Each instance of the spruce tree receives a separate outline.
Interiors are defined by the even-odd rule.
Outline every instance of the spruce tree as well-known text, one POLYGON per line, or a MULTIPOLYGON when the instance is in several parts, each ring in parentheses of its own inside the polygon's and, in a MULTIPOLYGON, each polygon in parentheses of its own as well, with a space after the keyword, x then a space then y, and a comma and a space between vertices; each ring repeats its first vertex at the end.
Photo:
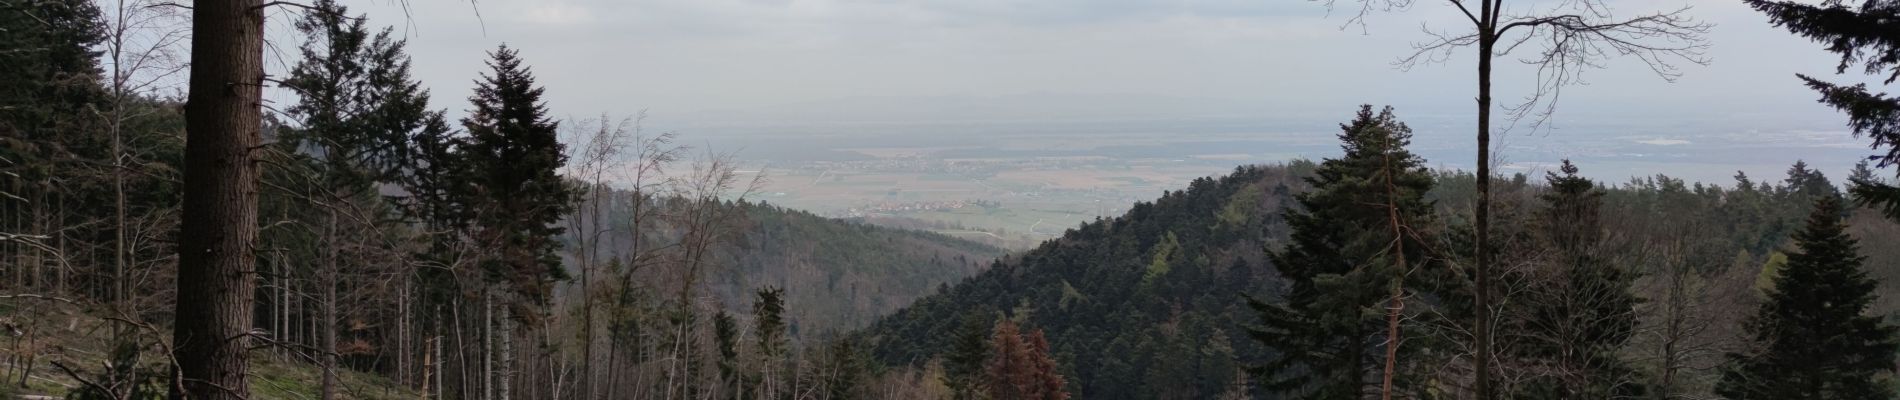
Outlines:
MULTIPOLYGON (((1884 84, 1890 85, 1900 78, 1900 36, 1892 33, 1900 31, 1900 0, 1863 0, 1857 7, 1841 0, 1829 0, 1818 3, 1793 0, 1743 0, 1746 4, 1767 15, 1773 24, 1825 45, 1825 50, 1841 55, 1835 74, 1846 73, 1849 68, 1858 68, 1868 75, 1885 75, 1884 84)), ((1880 168, 1900 163, 1900 98, 1870 90, 1866 84, 1840 85, 1806 75, 1797 75, 1806 85, 1820 93, 1819 101, 1848 114, 1849 124, 1855 135, 1873 139, 1873 148, 1886 147, 1886 153, 1876 157, 1880 168)), ((1890 218, 1900 219, 1900 188, 1885 182, 1856 180, 1852 189, 1858 202, 1882 209, 1890 218)))
POLYGON ((534 75, 514 50, 503 45, 490 54, 488 64, 493 71, 482 76, 470 101, 474 107, 462 122, 469 138, 462 150, 463 167, 469 174, 476 239, 494 252, 483 263, 494 282, 507 282, 518 299, 537 304, 544 302, 553 282, 567 278, 559 260, 557 236, 564 231, 556 222, 573 208, 574 190, 556 174, 567 158, 557 138, 558 123, 549 119, 542 97, 544 89, 536 86, 534 75))
MULTIPOLYGON (((1263 322, 1248 334, 1277 355, 1254 370, 1263 389, 1293 398, 1336 399, 1361 397, 1381 374, 1388 328, 1384 312, 1391 289, 1403 290, 1405 273, 1398 264, 1399 254, 1414 262, 1426 260, 1424 243, 1414 232, 1395 238, 1394 231, 1408 232, 1429 214, 1429 205, 1422 197, 1433 185, 1421 159, 1405 149, 1412 132, 1387 109, 1375 113, 1370 105, 1362 106, 1353 122, 1341 125, 1340 138, 1345 155, 1324 161, 1310 179, 1313 189, 1296 197, 1301 207, 1285 216, 1292 233, 1291 242, 1284 250, 1269 255, 1290 287, 1279 302, 1248 300, 1263 322)), ((1397 379, 1396 386, 1409 387, 1407 380, 1397 379)))
POLYGON ((987 313, 973 312, 964 316, 962 324, 956 332, 950 352, 944 356, 946 385, 953 390, 953 398, 957 400, 972 400, 980 398, 982 376, 985 364, 991 350, 989 339, 992 323, 987 313))
POLYGON ((1633 275, 1620 266, 1604 260, 1602 213, 1603 193, 1592 180, 1577 175, 1579 169, 1567 159, 1561 166, 1562 174, 1548 173, 1546 179, 1550 190, 1540 196, 1544 204, 1540 229, 1545 246, 1554 250, 1549 274, 1539 287, 1533 288, 1525 305, 1527 321, 1522 322, 1528 340, 1518 355, 1550 370, 1519 386, 1518 398, 1580 399, 1585 398, 1623 398, 1642 395, 1642 388, 1633 382, 1634 370, 1616 355, 1632 336, 1636 322, 1634 307, 1639 301, 1630 289, 1633 275))
POLYGON ((736 319, 722 309, 714 315, 714 344, 718 357, 719 384, 722 389, 725 398, 737 399, 743 397, 743 390, 737 378, 738 357, 736 346, 738 338, 736 319))
POLYGON ((783 288, 765 287, 756 291, 756 297, 752 308, 758 356, 759 378, 758 394, 761 398, 772 399, 780 398, 789 394, 789 389, 783 387, 785 377, 789 371, 785 370, 784 358, 787 351, 786 324, 784 316, 784 292, 783 288))
POLYGON ((1785 181, 1787 188, 1788 195, 1794 196, 1803 202, 1811 202, 1815 197, 1830 196, 1840 196, 1839 190, 1821 171, 1811 168, 1803 160, 1797 160, 1795 164, 1791 166, 1787 172, 1788 177, 1785 181))
POLYGON ((1876 297, 1877 282, 1867 276, 1856 240, 1847 234, 1841 217, 1843 207, 1838 197, 1821 197, 1804 228, 1794 236, 1798 250, 1789 254, 1788 261, 1775 280, 1774 290, 1744 327, 1753 344, 1750 351, 1731 353, 1715 393, 1734 400, 1783 399, 1885 399, 1894 397, 1885 377, 1895 370, 1895 352, 1900 349, 1895 327, 1866 312, 1876 297))
POLYGON ((324 165, 325 184, 334 190, 367 191, 373 183, 396 181, 416 156, 417 145, 411 143, 446 127, 432 125, 441 113, 428 110, 430 95, 411 75, 405 40, 397 38, 388 26, 371 35, 365 15, 349 16, 349 10, 332 0, 317 1, 295 26, 307 39, 300 47, 302 58, 283 83, 300 97, 286 112, 302 126, 286 133, 286 139, 303 150, 315 153, 324 165))

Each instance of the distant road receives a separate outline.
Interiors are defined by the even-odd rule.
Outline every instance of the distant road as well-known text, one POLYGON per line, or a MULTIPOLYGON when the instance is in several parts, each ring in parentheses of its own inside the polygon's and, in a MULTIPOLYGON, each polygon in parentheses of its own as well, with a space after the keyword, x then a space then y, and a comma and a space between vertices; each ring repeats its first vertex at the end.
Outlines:
POLYGON ((1007 240, 1006 239, 993 233, 985 231, 935 231, 936 233, 953 235, 958 234, 980 234, 987 235, 994 238, 1007 240))

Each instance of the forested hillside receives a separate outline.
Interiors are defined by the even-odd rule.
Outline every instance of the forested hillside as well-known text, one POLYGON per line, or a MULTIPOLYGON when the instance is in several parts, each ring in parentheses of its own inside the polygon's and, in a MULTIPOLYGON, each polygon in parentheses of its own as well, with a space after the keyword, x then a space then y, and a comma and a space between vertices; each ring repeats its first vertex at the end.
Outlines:
POLYGON ((1301 178, 1311 174, 1313 164, 1301 162, 1287 165, 1242 167, 1229 176, 1196 180, 1186 190, 1170 192, 1151 203, 1137 204, 1124 216, 1083 225, 1035 249, 991 266, 988 271, 890 316, 865 332, 880 359, 897 365, 920 364, 947 351, 961 334, 987 336, 991 318, 1008 318, 1045 331, 1079 398, 1214 397, 1239 382, 1245 361, 1258 360, 1265 350, 1248 339, 1243 328, 1252 318, 1240 295, 1275 296, 1278 275, 1265 260, 1265 250, 1282 246, 1287 235, 1282 213, 1293 195, 1308 188, 1301 178), (965 323, 970 318, 983 319, 984 323, 965 323))
MULTIPOLYGON (((1378 158, 1345 127, 1345 155, 1318 165, 1309 162, 1243 167, 1224 177, 1203 179, 1113 219, 1087 223, 1031 251, 998 262, 979 275, 894 314, 861 333, 880 360, 893 365, 941 364, 954 383, 959 370, 981 376, 982 367, 958 367, 981 359, 992 322, 1000 318, 1045 331, 1073 394, 1083 398, 1207 398, 1312 394, 1331 381, 1314 361, 1284 357, 1298 339, 1285 329, 1311 328, 1318 318, 1355 318, 1366 341, 1362 360, 1343 359, 1347 391, 1378 393, 1386 325, 1385 286, 1369 266, 1392 262, 1386 241, 1361 242, 1353 233, 1314 233, 1316 229, 1348 229, 1351 213, 1305 220, 1298 225, 1346 268, 1297 282, 1277 260, 1289 260, 1295 233, 1288 218, 1341 204, 1373 212, 1370 228, 1386 217, 1383 205, 1317 195, 1313 187, 1366 182, 1379 189, 1378 158), (1287 296, 1304 296, 1291 325, 1267 324, 1246 298, 1285 308, 1287 296), (1315 305, 1343 302, 1348 317, 1329 317, 1315 305), (1366 290, 1358 298, 1337 297, 1356 290, 1366 290)), ((1620 390, 1707 396, 1719 376, 1725 353, 1746 350, 1744 320, 1775 286, 1778 270, 1798 248, 1791 238, 1822 199, 1842 196, 1825 174, 1797 162, 1784 178, 1759 180, 1738 174, 1733 185, 1707 185, 1656 175, 1609 186, 1578 177, 1570 166, 1540 179, 1520 174, 1494 187, 1507 305, 1499 306, 1501 386, 1521 397, 1553 396, 1551 376, 1564 376, 1545 350, 1576 325, 1541 318, 1590 315, 1602 327, 1629 320, 1619 331, 1595 339, 1608 358, 1577 361, 1582 369, 1619 371, 1598 376, 1620 390), (1606 301, 1619 287, 1626 287, 1634 301, 1606 301), (1568 248, 1588 248, 1588 261, 1564 255, 1568 248)), ((1432 211, 1401 227, 1420 236, 1405 280, 1404 353, 1398 385, 1422 392, 1464 390, 1469 361, 1455 356, 1470 337, 1459 332, 1469 322, 1459 276, 1470 243, 1446 232, 1467 232, 1473 180, 1470 173, 1419 171, 1430 190, 1420 198, 1432 211)), ((1884 283, 1869 312, 1890 317, 1900 312, 1900 253, 1878 245, 1861 248, 1868 274, 1884 283)), ((1865 244, 1900 241, 1900 227, 1870 209, 1842 211, 1848 232, 1865 244)), ((1864 169, 1852 173, 1858 179, 1871 179, 1864 169)), ((1334 330, 1320 336, 1355 337, 1334 330)))
MULTIPOLYGON (((745 313, 752 308, 755 290, 766 287, 784 288, 790 333, 795 336, 844 332, 861 327, 945 285, 973 275, 1005 252, 994 247, 934 233, 880 227, 859 222, 831 219, 759 202, 745 201, 720 204, 736 217, 732 222, 734 237, 716 247, 709 262, 720 266, 719 273, 707 275, 705 285, 715 302, 735 314, 745 313)), ((607 216, 616 225, 600 239, 603 256, 623 259, 629 256, 631 226, 623 208, 614 208, 618 214, 607 216)), ((646 227, 647 237, 663 243, 678 242, 683 229, 663 223, 646 227)), ((668 278, 664 273, 645 274, 650 284, 668 278)), ((615 201, 626 202, 629 192, 615 191, 615 201)), ((571 248, 578 245, 572 234, 563 238, 571 248)), ((662 209, 672 202, 655 201, 662 209)), ((570 265, 571 274, 579 274, 578 268, 570 265)))
POLYGON ((0 87, 0 325, 12 333, 0 351, 0 378, 21 392, 91 398, 143 398, 177 389, 165 378, 181 360, 207 369, 258 365, 232 382, 263 398, 363 398, 368 390, 391 396, 438 398, 622 398, 829 390, 870 390, 870 379, 845 381, 828 374, 856 353, 830 350, 825 341, 977 271, 1002 250, 940 235, 827 219, 750 200, 758 182, 739 179, 733 154, 673 145, 676 135, 640 131, 636 118, 551 119, 531 67, 518 49, 496 46, 467 99, 468 117, 452 123, 411 73, 405 39, 332 1, 318 1, 294 16, 299 37, 281 84, 296 95, 262 118, 255 154, 255 220, 239 225, 256 239, 244 247, 241 286, 214 286, 234 275, 193 276, 179 255, 189 235, 183 171, 188 159, 186 99, 159 90, 157 83, 184 66, 162 63, 181 36, 132 37, 182 17, 153 2, 60 1, 0 4, 0 30, 34 35, 6 35, 2 43, 49 50, 6 54, 0 87), (248 339, 235 354, 188 346, 222 346, 186 328, 216 323, 248 339), (222 303, 209 295, 245 297, 222 303), (216 301, 221 307, 181 305, 216 301))

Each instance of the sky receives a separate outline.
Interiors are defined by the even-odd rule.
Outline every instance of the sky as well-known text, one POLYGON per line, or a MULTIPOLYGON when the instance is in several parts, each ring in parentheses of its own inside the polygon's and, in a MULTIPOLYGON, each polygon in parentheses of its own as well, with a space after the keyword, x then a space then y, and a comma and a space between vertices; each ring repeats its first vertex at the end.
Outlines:
MULTIPOLYGON (((1045 121, 1232 117, 1342 119, 1360 103, 1393 104, 1403 117, 1467 119, 1475 92, 1470 51, 1462 52, 1445 62, 1406 69, 1393 65, 1429 30, 1458 30, 1463 19, 1446 1, 1418 0, 1409 9, 1368 14, 1361 25, 1349 19, 1354 0, 1339 0, 1339 10, 1306 0, 346 0, 342 3, 409 38, 416 76, 434 91, 436 106, 458 114, 488 52, 503 43, 518 49, 546 87, 548 106, 561 116, 630 115, 645 109, 655 124, 683 128, 736 123, 763 125, 800 123, 942 121, 1045 121)), ((1646 137, 1603 125, 1603 121, 1705 121, 1726 130, 1773 126, 1759 135, 1817 131, 1815 147, 1852 149, 1838 114, 1818 104, 1793 73, 1831 75, 1837 59, 1817 45, 1773 26, 1738 0, 1608 0, 1615 15, 1626 16, 1690 6, 1689 14, 1714 26, 1709 34, 1708 66, 1684 64, 1680 79, 1665 81, 1636 59, 1616 59, 1584 75, 1585 84, 1566 88, 1554 129, 1524 133, 1518 143, 1537 142, 1545 149, 1567 146, 1565 140, 1613 140, 1678 149, 1703 139, 1668 132, 1646 137)), ((1497 71, 1500 102, 1526 96, 1533 71, 1506 58, 1497 71)), ((1513 1, 1512 12, 1532 12, 1552 1, 1513 1)), ((275 32, 290 31, 286 17, 276 19, 275 32)), ((1771 160, 1772 171, 1788 163, 1771 160)))

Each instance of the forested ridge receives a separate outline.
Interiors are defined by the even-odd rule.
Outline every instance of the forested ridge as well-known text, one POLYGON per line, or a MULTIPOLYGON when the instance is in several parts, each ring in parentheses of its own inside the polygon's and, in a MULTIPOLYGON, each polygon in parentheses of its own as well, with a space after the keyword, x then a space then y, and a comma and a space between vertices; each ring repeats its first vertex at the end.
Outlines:
MULTIPOLYGON (((924 298, 861 332, 879 359, 895 365, 923 365, 958 358, 960 338, 976 320, 1004 319, 1046 331, 1073 394, 1087 398, 1211 398, 1227 396, 1276 398, 1310 392, 1312 382, 1287 387, 1262 384, 1280 375, 1324 382, 1330 378, 1307 376, 1313 364, 1275 363, 1289 338, 1254 340, 1265 316, 1247 305, 1244 297, 1282 306, 1297 286, 1275 262, 1295 239, 1287 218, 1302 214, 1301 193, 1313 193, 1315 183, 1377 180, 1364 170, 1332 168, 1332 177, 1320 179, 1321 164, 1302 162, 1242 167, 1225 176, 1197 180, 1187 188, 1135 206, 1126 215, 1084 224, 1033 250, 1009 257, 944 292, 924 298)), ((1576 334, 1608 341, 1603 359, 1578 360, 1579 365, 1622 371, 1596 378, 1622 395, 1707 395, 1720 375, 1726 352, 1746 353, 1749 346, 1743 326, 1754 306, 1765 301, 1790 253, 1800 253, 1794 237, 1823 199, 1847 201, 1827 175, 1797 162, 1784 177, 1757 180, 1739 173, 1730 185, 1691 183, 1664 175, 1634 178, 1617 184, 1597 184, 1566 171, 1551 171, 1547 183, 1522 174, 1499 180, 1497 211, 1512 305, 1500 307, 1507 346, 1497 362, 1515 373, 1502 382, 1519 397, 1573 397, 1542 378, 1554 356, 1536 348, 1569 344, 1576 334), (1596 205, 1554 218, 1567 195, 1591 197, 1596 205), (1569 315, 1619 333, 1566 333, 1569 315), (1566 248, 1587 248, 1591 260, 1580 270, 1569 270, 1566 248), (1581 230, 1555 239, 1548 230, 1579 225, 1581 230), (1628 292, 1629 299, 1611 303, 1600 296, 1628 292), (1590 286, 1593 278, 1612 286, 1590 286), (1589 298, 1579 305, 1564 298, 1589 298)), ((1442 353, 1464 339, 1454 332, 1461 323, 1456 278, 1432 277, 1431 267, 1451 274, 1469 243, 1433 236, 1410 262, 1427 265, 1408 276, 1406 328, 1406 343, 1442 353)), ((1370 290, 1345 312, 1364 314, 1367 364, 1348 368, 1345 376, 1367 381, 1347 385, 1347 391, 1377 393, 1378 369, 1360 369, 1383 361, 1384 284, 1346 278, 1364 268, 1318 278, 1328 293, 1370 290)), ((1417 170, 1430 189, 1417 199, 1435 216, 1408 227, 1429 236, 1468 229, 1473 176, 1466 172, 1417 170)), ((1900 316, 1900 269, 1900 252, 1861 246, 1868 276, 1882 285, 1866 311, 1885 320, 1900 316)), ((1868 208, 1836 209, 1850 235, 1864 244, 1900 241, 1900 226, 1868 208)), ((1420 397, 1463 388, 1445 382, 1465 377, 1453 359, 1412 373, 1436 377, 1414 387, 1420 397)), ((1341 230, 1351 220, 1336 215, 1300 226, 1341 230)), ((1345 301, 1308 297, 1305 304, 1345 301)), ((1869 180, 1865 166, 1850 174, 1869 180)), ((1352 245, 1330 248, 1351 254, 1352 245)))

